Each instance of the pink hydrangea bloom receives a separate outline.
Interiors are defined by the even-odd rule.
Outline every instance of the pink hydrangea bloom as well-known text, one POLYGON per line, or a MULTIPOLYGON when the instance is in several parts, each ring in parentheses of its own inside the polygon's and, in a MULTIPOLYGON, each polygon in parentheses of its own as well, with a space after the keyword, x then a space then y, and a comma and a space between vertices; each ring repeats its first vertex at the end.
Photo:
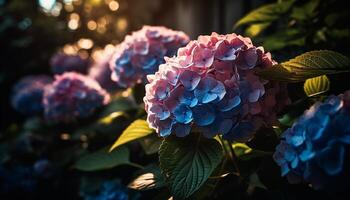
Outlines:
POLYGON ((91 67, 88 74, 91 78, 95 79, 100 85, 103 88, 109 92, 113 92, 118 90, 120 88, 116 82, 111 79, 112 69, 111 71, 110 64, 110 60, 112 55, 108 54, 104 54, 102 58, 96 61, 91 67))
POLYGON ((284 85, 279 83, 263 80, 255 74, 253 70, 267 68, 277 63, 271 57, 270 53, 266 53, 262 47, 255 47, 249 39, 236 34, 220 35, 213 33, 209 36, 199 36, 198 40, 192 41, 185 47, 179 49, 176 57, 166 58, 166 63, 161 65, 155 74, 147 76, 149 82, 146 86, 146 94, 144 100, 150 126, 155 129, 160 136, 167 136, 173 133, 180 137, 188 135, 192 129, 200 130, 206 137, 212 137, 218 134, 222 134, 224 138, 239 141, 246 141, 250 139, 253 133, 265 123, 272 124, 276 121, 276 112, 289 102, 284 85))
POLYGON ((80 118, 84 118, 88 117, 92 115, 96 109, 108 103, 110 98, 107 92, 103 89, 100 86, 95 80, 87 76, 73 72, 67 72, 63 74, 55 76, 55 81, 50 86, 45 89, 43 102, 44 104, 44 111, 45 117, 48 121, 55 122, 69 122, 74 121, 80 118))
POLYGON ((110 62, 111 68, 113 72, 112 79, 117 82, 120 86, 125 88, 133 86, 138 83, 142 83, 145 79, 147 74, 153 74, 157 71, 160 64, 164 63, 164 56, 172 56, 176 53, 177 49, 184 46, 189 42, 189 38, 185 33, 161 27, 144 26, 141 30, 134 32, 130 35, 126 36, 124 41, 120 44, 117 47, 114 55, 110 62))

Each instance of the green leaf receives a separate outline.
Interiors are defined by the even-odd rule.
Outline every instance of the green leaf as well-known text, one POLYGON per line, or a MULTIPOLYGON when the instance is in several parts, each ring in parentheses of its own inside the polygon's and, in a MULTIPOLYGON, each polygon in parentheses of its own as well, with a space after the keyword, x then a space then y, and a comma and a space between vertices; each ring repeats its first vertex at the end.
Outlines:
POLYGON ((263 37, 259 39, 262 43, 264 48, 269 51, 273 51, 280 50, 286 48, 305 46, 305 34, 300 31, 299 29, 293 28, 287 28, 289 29, 279 31, 279 32, 270 35, 266 37, 263 37))
POLYGON ((121 117, 125 117, 128 115, 125 113, 120 111, 118 112, 114 112, 98 120, 98 123, 101 124, 106 125, 110 125, 112 122, 121 117))
POLYGON ((163 176, 159 167, 155 165, 151 165, 142 170, 143 173, 133 180, 128 186, 128 187, 132 189, 144 191, 147 190, 160 188, 165 186, 166 184, 164 176, 163 176))
POLYGON ((256 37, 258 35, 270 25, 270 23, 256 23, 258 24, 253 24, 248 27, 245 31, 246 35, 250 37, 256 37))
POLYGON ((298 56, 286 62, 281 63, 273 66, 273 67, 259 71, 257 71, 257 74, 262 77, 269 80, 274 80, 290 82, 298 82, 303 81, 307 79, 323 75, 350 72, 350 60, 345 56, 339 53, 333 51, 325 50, 321 50, 317 51, 311 51, 298 56))
POLYGON ((304 84, 304 90, 307 96, 310 97, 314 96, 327 92, 330 88, 330 82, 326 75, 322 75, 314 78, 307 79, 304 84))
POLYGON ((139 141, 143 149, 147 155, 150 155, 158 152, 160 146, 163 140, 155 134, 153 134, 144 138, 139 141))
POLYGON ((271 156, 272 154, 272 152, 268 152, 254 149, 250 148, 250 147, 243 143, 234 143, 232 146, 237 157, 241 160, 249 160, 253 158, 268 156, 271 156))
POLYGON ((291 1, 285 1, 272 4, 268 4, 260 7, 252 11, 242 18, 235 24, 234 28, 236 28, 243 25, 257 23, 265 23, 269 22, 269 23, 280 18, 280 14, 281 15, 285 13, 289 10, 294 1, 289 0, 291 1))
POLYGON ((110 115, 111 113, 127 111, 133 109, 137 108, 136 104, 128 98, 122 97, 117 97, 111 101, 105 108, 102 112, 101 117, 104 117, 110 115))
POLYGON ((160 148, 159 155, 161 171, 165 176, 171 192, 175 198, 183 199, 188 197, 201 187, 221 161, 223 156, 221 145, 214 139, 209 139, 203 138, 199 135, 196 136, 189 136, 185 138, 177 138, 169 137, 164 140, 160 148))
POLYGON ((257 173, 254 173, 250 175, 249 180, 249 186, 261 188, 267 190, 267 188, 261 181, 257 173))
POLYGON ((294 7, 290 16, 290 17, 295 19, 298 20, 309 20, 316 15, 317 11, 317 8, 319 4, 319 0, 313 0, 311 1, 310 1, 301 6, 297 7, 294 7))
POLYGON ((129 157, 129 151, 127 147, 121 147, 116 149, 110 153, 108 152, 108 148, 104 148, 99 150, 96 152, 84 156, 77 161, 74 167, 79 170, 84 171, 92 171, 110 169, 117 166, 125 164, 130 164, 129 157))
POLYGON ((110 151, 122 145, 127 143, 144 137, 153 133, 154 133, 154 130, 150 128, 149 128, 148 124, 145 120, 141 120, 139 119, 130 124, 123 132, 112 146, 110 149, 110 151))

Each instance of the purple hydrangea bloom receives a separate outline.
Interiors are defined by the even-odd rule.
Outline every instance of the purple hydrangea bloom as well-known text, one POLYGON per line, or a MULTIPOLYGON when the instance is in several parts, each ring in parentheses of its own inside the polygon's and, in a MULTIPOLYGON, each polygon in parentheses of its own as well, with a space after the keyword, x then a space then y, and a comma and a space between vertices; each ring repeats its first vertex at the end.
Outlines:
POLYGON ((326 188, 328 189, 336 187, 338 189, 349 186, 347 183, 350 177, 348 156, 350 141, 350 90, 343 95, 335 96, 331 96, 323 102, 319 102, 315 104, 308 110, 294 123, 292 127, 288 129, 283 133, 281 143, 276 147, 276 151, 273 156, 275 161, 281 168, 281 175, 287 177, 290 183, 297 183, 304 180, 312 185, 316 189, 326 188))
POLYGON ((113 92, 119 89, 121 89, 120 88, 117 83, 112 80, 111 77, 112 71, 110 67, 110 63, 109 62, 111 58, 111 55, 105 55, 102 59, 97 61, 90 69, 89 72, 89 76, 96 80, 101 86, 101 87, 110 92, 113 92))
POLYGON ((68 72, 61 75, 56 75, 55 80, 51 86, 46 88, 44 95, 44 106, 45 118, 50 121, 57 122, 70 122, 75 120, 79 118, 85 118, 93 114, 96 109, 108 103, 110 97, 106 91, 100 87, 100 85, 93 79, 84 75, 73 72, 68 72))
POLYGON ((141 30, 134 32, 130 35, 126 36, 125 40, 121 44, 117 46, 114 56, 111 60, 112 78, 115 81, 122 87, 131 87, 138 83, 144 82, 147 74, 152 74, 156 72, 160 64, 164 63, 164 56, 172 56, 176 53, 177 49, 185 45, 189 42, 189 38, 185 33, 168 29, 164 27, 160 27, 144 26, 141 30))
POLYGON ((253 70, 271 67, 274 63, 269 53, 265 53, 263 48, 253 46, 251 40, 235 34, 221 35, 214 33, 209 36, 199 36, 198 40, 192 41, 185 47, 179 49, 177 57, 167 58, 165 64, 160 65, 159 71, 152 75, 147 76, 149 82, 146 86, 146 94, 144 100, 150 126, 155 129, 160 136, 167 136, 173 133, 180 137, 188 135, 192 129, 198 130, 208 137, 213 137, 218 134, 222 134, 225 139, 239 141, 246 141, 250 139, 255 131, 264 123, 272 124, 277 121, 276 114, 289 100, 285 92, 285 85, 261 79, 255 75, 253 70), (279 104, 277 104, 276 98, 279 98, 279 104))
POLYGON ((54 74, 62 74, 65 72, 77 72, 85 74, 87 73, 90 61, 88 60, 90 59, 84 59, 82 58, 78 55, 69 55, 62 53, 57 53, 52 57, 50 61, 51 69, 54 74))
POLYGON ((52 80, 50 77, 43 75, 37 75, 35 76, 28 76, 23 78, 13 87, 12 94, 11 102, 14 109, 23 114, 28 115, 32 115, 37 114, 43 111, 42 98, 43 98, 44 88, 52 82, 52 80))

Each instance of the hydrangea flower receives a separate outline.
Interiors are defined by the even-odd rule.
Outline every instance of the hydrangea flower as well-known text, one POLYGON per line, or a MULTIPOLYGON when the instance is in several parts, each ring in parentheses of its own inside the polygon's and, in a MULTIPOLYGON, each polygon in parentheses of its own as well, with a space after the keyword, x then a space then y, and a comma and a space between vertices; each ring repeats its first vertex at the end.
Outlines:
POLYGON ((53 169, 53 165, 49 160, 45 159, 38 159, 33 165, 33 170, 34 174, 38 177, 45 178, 45 179, 49 178, 53 175, 54 171, 53 169))
POLYGON ((112 70, 111 70, 109 61, 110 61, 112 55, 104 55, 101 59, 96 62, 90 69, 89 72, 89 76, 96 80, 101 86, 101 87, 110 92, 116 91, 116 90, 120 89, 120 88, 117 83, 112 80, 111 78, 112 70))
POLYGON ((19 112, 26 115, 32 115, 37 114, 43 111, 42 99, 45 87, 53 81, 50 77, 43 75, 37 75, 35 76, 28 76, 23 78, 14 86, 12 90, 12 94, 11 103, 14 109, 19 112))
POLYGON ((343 95, 335 96, 331 96, 322 103, 320 102, 316 103, 308 110, 294 123, 292 127, 288 129, 283 133, 281 142, 277 147, 273 157, 276 162, 281 168, 281 175, 287 177, 290 183, 297 183, 303 181, 310 183, 315 189, 336 187, 340 188, 349 184, 342 184, 343 181, 347 183, 350 176, 348 160, 349 156, 350 132, 350 90, 343 95))
POLYGON ((221 133, 225 139, 239 141, 248 141, 254 132, 264 123, 272 123, 276 121, 276 111, 280 110, 289 100, 285 92, 285 85, 261 79, 255 75, 253 70, 271 67, 276 62, 271 59, 270 53, 265 53, 263 47, 255 47, 249 39, 236 34, 220 35, 213 33, 209 36, 199 36, 198 40, 192 41, 185 47, 178 50, 178 56, 171 58, 166 58, 166 63, 161 65, 155 75, 147 76, 149 82, 146 86, 146 94, 144 100, 150 126, 155 129, 160 136, 167 136, 173 133, 180 137, 186 136, 193 130, 198 130, 210 138, 221 133))
POLYGON ((118 181, 114 181, 110 180, 112 181, 107 181, 103 182, 98 190, 93 193, 91 193, 81 192, 81 196, 82 196, 84 200, 127 200, 129 199, 128 190, 118 181))
POLYGON ((84 59, 82 58, 78 55, 69 55, 62 53, 57 53, 50 59, 51 71, 55 74, 62 74, 65 72, 72 72, 72 71, 81 73, 85 74, 87 72, 89 65, 89 59, 84 59))
POLYGON ((146 75, 149 74, 153 74, 157 71, 160 64, 164 63, 164 56, 172 56, 176 53, 177 49, 185 45, 189 42, 189 38, 185 33, 168 29, 164 27, 160 27, 144 26, 142 29, 127 36, 121 44, 117 46, 116 50, 110 64, 113 72, 112 79, 118 83, 122 87, 131 87, 138 83, 145 81, 146 75))
POLYGON ((96 109, 108 103, 109 99, 109 96, 105 90, 101 88, 99 84, 93 79, 89 77, 73 72, 68 72, 61 75, 56 75, 55 80, 50 87, 47 87, 44 93, 44 112, 46 120, 56 122, 70 122, 80 118, 85 118, 93 114, 96 109))

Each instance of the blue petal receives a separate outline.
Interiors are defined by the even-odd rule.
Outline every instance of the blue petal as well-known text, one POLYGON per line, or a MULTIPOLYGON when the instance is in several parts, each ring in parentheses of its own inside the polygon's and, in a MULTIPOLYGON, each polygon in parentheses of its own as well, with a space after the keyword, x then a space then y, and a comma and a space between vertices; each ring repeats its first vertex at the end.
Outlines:
POLYGON ((130 61, 130 54, 129 52, 125 52, 121 57, 118 57, 120 58, 116 60, 116 65, 124 65, 129 63, 130 61))
POLYGON ((150 110, 151 112, 155 113, 157 117, 161 120, 163 120, 169 117, 170 116, 170 112, 162 107, 163 106, 155 105, 151 107, 150 110))
POLYGON ((156 59, 152 57, 148 57, 144 59, 142 59, 142 60, 140 64, 141 64, 142 68, 146 70, 149 69, 153 69, 155 66, 157 62, 157 59, 156 59))
POLYGON ((175 108, 174 113, 173 113, 177 122, 187 124, 191 122, 192 120, 192 113, 191 109, 187 106, 183 104, 181 104, 175 108))
POLYGON ((184 86, 186 90, 187 90, 191 91, 195 89, 199 83, 201 79, 200 75, 197 73, 193 71, 190 71, 186 70, 180 74, 179 79, 184 86))
MULTIPOLYGON (((308 125, 307 123, 307 132, 313 140, 317 140, 321 138, 324 132, 325 128, 325 127, 321 125, 323 124, 317 123, 310 121, 308 125)), ((327 119, 329 119, 329 117, 327 116, 324 117, 327 119)))
POLYGON ((285 164, 281 166, 281 176, 283 176, 287 175, 290 171, 290 169, 288 165, 286 164, 285 164))
POLYGON ((194 95, 192 92, 188 91, 184 91, 184 93, 179 97, 180 103, 186 104, 187 105, 191 107, 193 107, 197 105, 198 104, 198 100, 194 95))
POLYGON ((214 79, 210 77, 204 77, 206 78, 202 78, 197 87, 194 91, 194 93, 197 98, 199 102, 204 103, 208 103, 215 100, 218 97, 217 94, 211 92, 211 90, 217 86, 218 82, 214 79))
MULTIPOLYGON (((296 147, 299 146, 304 143, 305 139, 305 138, 304 134, 300 135, 295 135, 291 137, 290 141, 292 145, 296 147)), ((305 133, 304 131, 303 133, 305 133)))
POLYGON ((236 96, 232 98, 228 98, 224 97, 224 99, 222 99, 218 104, 218 108, 219 106, 220 111, 228 111, 239 105, 241 103, 241 99, 240 96, 236 95, 238 96, 236 96))
POLYGON ((159 134, 161 137, 165 137, 170 135, 171 133, 171 129, 169 126, 168 128, 164 128, 159 130, 159 134))
POLYGON ((233 126, 233 120, 231 119, 225 119, 220 116, 216 116, 216 117, 213 123, 207 126, 203 126, 202 129, 203 135, 208 138, 212 138, 218 134, 225 134, 229 132, 233 126))
POLYGON ((310 150, 312 149, 307 149, 303 151, 302 151, 299 156, 300 160, 304 162, 311 159, 315 156, 315 152, 313 151, 310 150))
POLYGON ((210 92, 216 94, 218 98, 218 100, 222 100, 224 97, 226 93, 225 87, 222 83, 218 81, 216 86, 212 89, 211 88, 210 92))
POLYGON ((337 137, 338 137, 340 141, 346 144, 350 144, 350 114, 346 113, 340 113, 336 115, 333 120, 332 127, 329 128, 328 132, 333 132, 333 131, 337 133, 337 137))
POLYGON ((337 112, 341 107, 342 106, 342 102, 340 98, 337 96, 331 96, 321 105, 320 105, 319 109, 323 112, 327 114, 333 114, 337 112))
POLYGON ((207 93, 205 93, 202 98, 201 102, 204 103, 208 103, 213 101, 217 99, 217 95, 213 93, 209 92, 207 93))
POLYGON ((165 137, 171 134, 173 123, 173 122, 169 117, 168 119, 159 121, 158 123, 158 127, 159 135, 163 137, 165 137))
POLYGON ((344 159, 345 149, 343 145, 335 143, 334 143, 322 150, 321 154, 320 152, 319 164, 325 171, 328 175, 336 175, 340 173, 343 169, 343 165, 344 159))
POLYGON ((191 130, 191 126, 189 124, 185 124, 177 123, 173 126, 173 130, 176 135, 176 136, 180 137, 184 137, 188 135, 189 135, 189 134, 191 130))
POLYGON ((298 157, 295 157, 293 161, 291 163, 291 168, 295 169, 298 165, 299 164, 299 160, 298 157))
POLYGON ((129 63, 127 64, 117 66, 117 67, 121 68, 117 70, 121 72, 121 76, 123 76, 130 77, 135 75, 136 71, 136 69, 129 63))
POLYGON ((193 115, 194 121, 197 125, 201 126, 205 126, 210 124, 214 122, 215 118, 215 111, 213 107, 209 105, 199 105, 193 108, 193 115))
POLYGON ((261 92, 261 91, 257 89, 249 93, 248 100, 250 102, 257 102, 259 99, 261 92))

